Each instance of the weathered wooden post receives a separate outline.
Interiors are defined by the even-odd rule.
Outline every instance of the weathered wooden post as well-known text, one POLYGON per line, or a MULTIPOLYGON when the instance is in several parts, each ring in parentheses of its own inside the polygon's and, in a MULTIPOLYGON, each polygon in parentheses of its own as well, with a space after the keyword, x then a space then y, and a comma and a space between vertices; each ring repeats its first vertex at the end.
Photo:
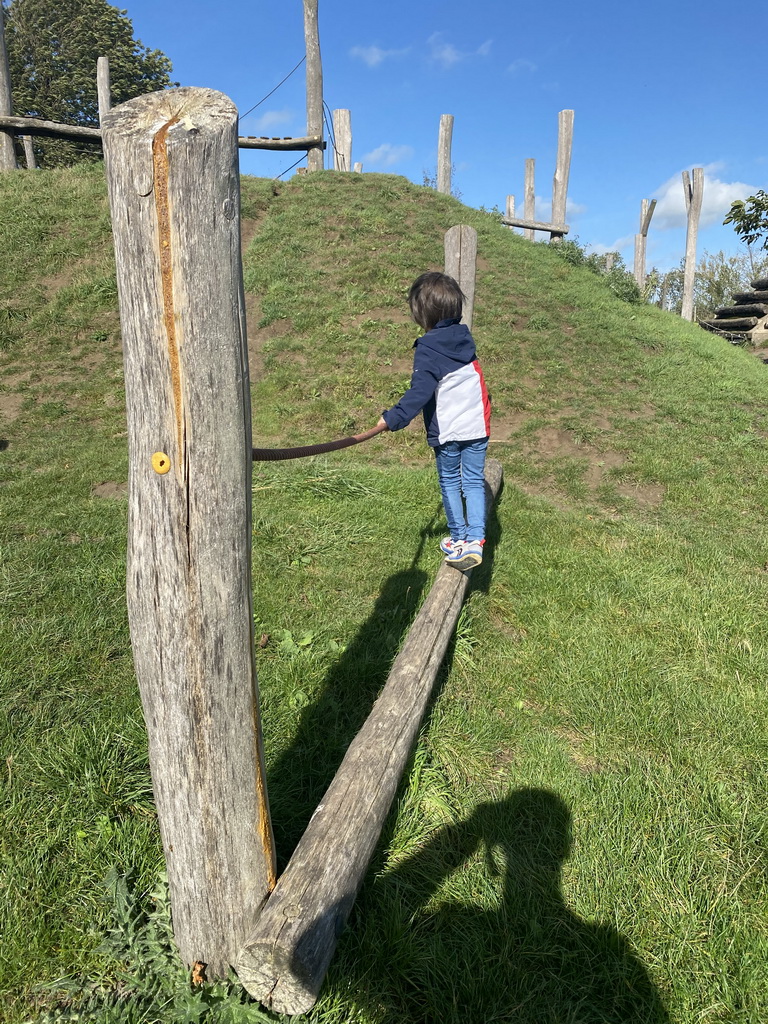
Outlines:
MULTIPOLYGON (((515 195, 507 195, 506 199, 505 210, 505 214, 506 218, 510 219, 514 219, 515 213, 515 195)), ((514 230, 511 227, 510 230, 514 230)))
MULTIPOLYGON (((12 116, 12 97, 8 57, 4 31, 5 7, 0 3, 0 116, 12 116)), ((0 171, 14 170, 17 166, 15 151, 14 133, 12 131, 0 130, 0 171)))
POLYGON ((445 272, 458 282, 465 297, 462 320, 471 330, 473 322, 474 299, 476 276, 477 248, 477 231, 469 225, 457 225, 447 231, 444 238, 445 272))
POLYGON ((650 203, 646 198, 641 201, 640 232, 635 235, 633 275, 638 286, 642 291, 645 287, 645 268, 647 236, 651 219, 656 206, 657 201, 653 199, 650 203))
POLYGON ((363 165, 362 162, 356 162, 353 167, 354 174, 355 173, 362 173, 363 169, 363 165))
POLYGON ((154 793, 169 878, 174 933, 183 960, 208 964, 208 977, 224 977, 274 882, 273 844, 264 778, 253 641, 251 582, 251 420, 240 245, 237 110, 226 96, 208 89, 182 88, 140 96, 105 113, 102 132, 113 227, 124 354, 130 463, 127 598, 133 655, 147 726, 154 793))
POLYGON ((105 56, 100 56, 97 60, 97 89, 99 116, 100 123, 104 116, 111 108, 111 92, 109 59, 105 56))
POLYGON ((683 185, 687 214, 686 250, 681 314, 682 318, 692 321, 694 317, 694 293, 696 262, 696 250, 698 226, 702 205, 704 182, 704 176, 703 167, 693 168, 693 184, 687 171, 682 171, 683 185))
MULTIPOLYGON (((556 225, 565 224, 566 220, 567 194, 572 150, 574 114, 574 110, 564 110, 559 112, 558 119, 558 142, 556 166, 553 182, 552 207, 552 223, 556 225)), ((564 234, 557 232, 552 232, 550 242, 557 243, 561 242, 564 234)))
POLYGON ((28 135, 22 136, 22 138, 25 156, 25 161, 27 169, 35 169, 37 168, 32 137, 28 135))
MULTIPOLYGON (((318 0, 303 0, 306 61, 307 136, 319 138, 322 143, 323 131, 323 77, 319 38, 318 15, 318 0)), ((307 156, 307 171, 323 170, 324 163, 322 145, 308 149, 307 156)))
MULTIPOLYGON (((315 1003, 339 938, 364 877, 409 756, 439 670, 459 616, 471 576, 443 564, 369 716, 352 743, 260 917, 256 928, 241 950, 237 966, 238 978, 252 995, 277 1013, 307 1013, 315 1003)), ((502 466, 491 458, 486 465, 486 500, 490 509, 502 483, 502 466)))
MULTIPOLYGON (((527 158, 525 164, 524 203, 524 219, 528 221, 535 221, 535 159, 527 158)), ((533 241, 535 236, 534 229, 526 228, 524 231, 524 237, 529 240, 533 241)))
POLYGON ((451 194, 451 152, 454 115, 444 114, 440 118, 436 183, 437 191, 446 194, 451 194))
POLYGON ((334 169, 338 171, 349 171, 351 167, 352 136, 351 121, 351 112, 347 109, 338 109, 333 111, 334 147, 334 169))

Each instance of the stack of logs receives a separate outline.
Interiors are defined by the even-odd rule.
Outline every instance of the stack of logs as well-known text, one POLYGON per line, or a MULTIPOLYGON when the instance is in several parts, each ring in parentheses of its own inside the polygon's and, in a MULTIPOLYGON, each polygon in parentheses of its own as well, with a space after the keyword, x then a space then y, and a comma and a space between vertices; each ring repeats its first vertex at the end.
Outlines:
POLYGON ((724 335, 736 344, 750 342, 753 346, 768 339, 768 278, 763 278, 751 282, 752 291, 733 294, 734 306, 721 307, 716 310, 714 319, 698 321, 701 327, 724 335))

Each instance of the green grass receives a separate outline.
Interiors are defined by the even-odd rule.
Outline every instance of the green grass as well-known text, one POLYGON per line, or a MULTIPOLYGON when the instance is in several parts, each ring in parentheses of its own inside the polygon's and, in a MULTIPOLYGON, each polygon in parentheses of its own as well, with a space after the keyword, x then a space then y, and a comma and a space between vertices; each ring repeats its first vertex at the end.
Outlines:
MULTIPOLYGON (((418 272, 442 266, 442 233, 456 222, 477 227, 480 258, 474 328, 495 408, 493 455, 504 465, 505 487, 488 529, 490 557, 478 572, 395 806, 310 1022, 655 1022, 755 1024, 768 1018, 766 647, 768 386, 765 367, 747 353, 654 308, 620 302, 601 278, 502 228, 494 217, 393 176, 325 174, 280 183, 244 179, 242 211, 254 229, 243 267, 250 302, 254 444, 304 444, 370 427, 407 384, 415 328, 403 311, 406 289, 418 272)), ((0 840, 0 1020, 84 1020, 99 1022, 263 1021, 275 1019, 246 999, 234 981, 193 991, 168 946, 168 909, 158 884, 162 863, 124 605, 126 506, 127 451, 115 284, 101 168, 3 175, 0 185, 0 230, 14 259, 0 271, 0 683, 4 802, 0 840)), ((408 430, 325 458, 254 466, 255 626, 270 638, 258 657, 269 788, 280 865, 284 865, 377 692, 441 561, 436 543, 444 527, 433 468, 421 432, 408 430)))

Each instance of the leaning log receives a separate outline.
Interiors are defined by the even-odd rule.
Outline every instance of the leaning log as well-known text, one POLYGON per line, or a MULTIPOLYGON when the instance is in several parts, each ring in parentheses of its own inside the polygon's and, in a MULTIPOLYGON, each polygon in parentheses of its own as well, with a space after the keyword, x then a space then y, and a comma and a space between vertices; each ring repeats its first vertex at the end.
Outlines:
MULTIPOLYGON (((246 942, 238 957, 237 974, 248 991, 274 1012, 295 1014, 307 1012, 314 1004, 338 940, 367 869, 413 745, 438 672, 454 630, 471 577, 443 564, 432 588, 415 621, 368 719, 350 746, 338 772, 314 814, 285 871, 263 909, 256 930, 246 942)), ((486 472, 488 507, 501 486, 502 470, 497 460, 488 460, 486 472)))
POLYGON ((730 331, 751 331, 758 323, 758 318, 754 317, 749 317, 741 319, 717 319, 702 321, 699 323, 715 330, 730 331))
POLYGON ((746 303, 740 305, 716 308, 715 313, 715 319, 729 318, 754 317, 762 318, 768 314, 768 305, 757 303, 746 303))
POLYGON ((0 128, 7 128, 14 129, 20 134, 57 138, 70 138, 97 143, 101 141, 101 129, 77 125, 72 125, 35 118, 10 116, 0 116, 0 128))
POLYGON ((567 234, 570 230, 568 224, 556 224, 524 219, 525 218, 502 217, 501 222, 503 225, 547 232, 560 235, 567 234))
POLYGON ((112 218, 124 355, 129 458, 127 601, 134 664, 146 721, 154 796, 167 867, 174 935, 183 961, 207 963, 209 978, 225 977, 274 882, 273 845, 265 785, 254 659, 251 575, 251 413, 240 244, 240 191, 237 150, 237 111, 230 98, 208 89, 184 88, 145 94, 104 113, 105 166, 112 218))

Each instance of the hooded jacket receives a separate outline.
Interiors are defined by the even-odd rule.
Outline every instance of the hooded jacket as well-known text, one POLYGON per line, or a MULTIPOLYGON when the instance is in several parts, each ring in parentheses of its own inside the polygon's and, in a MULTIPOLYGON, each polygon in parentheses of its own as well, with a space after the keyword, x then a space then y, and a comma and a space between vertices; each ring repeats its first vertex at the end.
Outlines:
POLYGON ((468 328, 457 319, 445 319, 415 342, 413 373, 410 387, 396 405, 381 413, 389 429, 395 431, 403 428, 423 409, 428 445, 435 447, 453 441, 479 440, 490 435, 490 400, 476 353, 475 343, 468 328))

